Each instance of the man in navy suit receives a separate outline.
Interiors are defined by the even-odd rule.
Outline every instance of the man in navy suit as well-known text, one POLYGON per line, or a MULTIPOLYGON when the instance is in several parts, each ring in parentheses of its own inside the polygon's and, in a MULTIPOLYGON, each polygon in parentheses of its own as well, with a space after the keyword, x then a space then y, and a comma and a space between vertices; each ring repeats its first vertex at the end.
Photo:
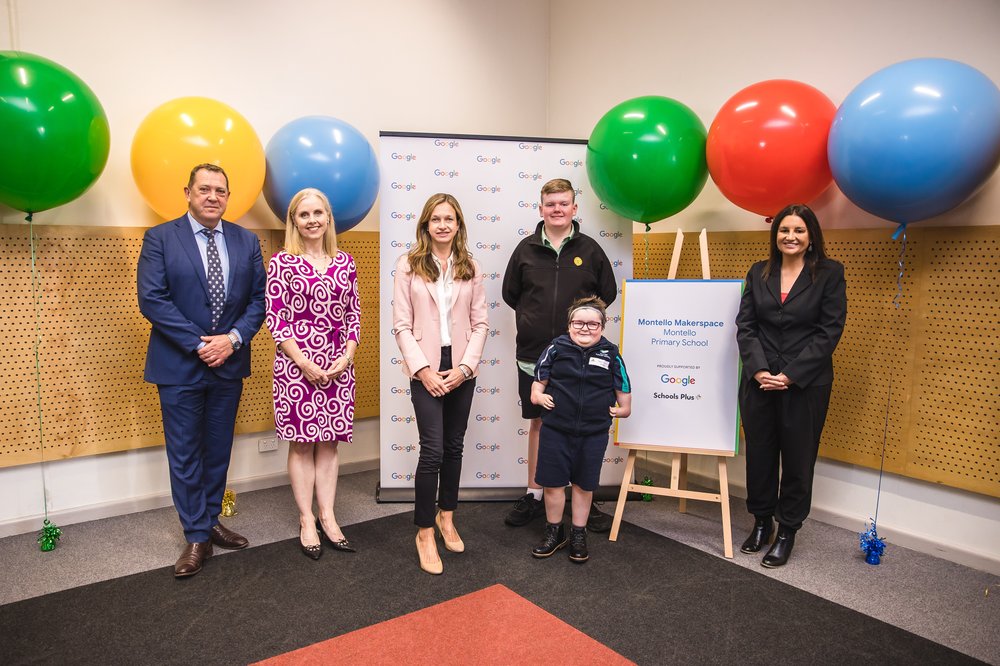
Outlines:
POLYGON ((136 273, 140 312, 152 325, 147 353, 144 378, 158 387, 173 498, 188 544, 174 566, 176 578, 197 574, 215 546, 228 549, 246 548, 248 540, 218 523, 232 448, 235 422, 244 380, 250 373, 250 341, 260 328, 265 316, 265 272, 258 236, 222 218, 230 196, 228 179, 221 167, 204 163, 193 168, 185 192, 189 207, 186 215, 151 228, 145 234, 136 273))

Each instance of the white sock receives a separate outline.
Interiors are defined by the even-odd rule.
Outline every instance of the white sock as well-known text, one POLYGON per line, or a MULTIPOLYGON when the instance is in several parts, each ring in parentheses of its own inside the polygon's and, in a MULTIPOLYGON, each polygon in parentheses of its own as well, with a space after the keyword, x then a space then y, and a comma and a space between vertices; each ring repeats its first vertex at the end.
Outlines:
POLYGON ((536 501, 541 501, 543 496, 543 489, 530 488, 527 488, 527 493, 531 494, 536 501))

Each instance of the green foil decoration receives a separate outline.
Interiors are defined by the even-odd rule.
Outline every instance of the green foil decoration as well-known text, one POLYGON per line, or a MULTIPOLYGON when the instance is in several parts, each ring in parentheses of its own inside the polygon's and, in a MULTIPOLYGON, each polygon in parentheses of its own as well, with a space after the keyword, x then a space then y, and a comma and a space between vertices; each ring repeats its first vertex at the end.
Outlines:
POLYGON ((60 538, 62 534, 62 530, 52 523, 47 518, 43 522, 43 527, 38 535, 37 542, 39 543, 41 551, 46 552, 53 551, 56 547, 56 543, 60 538))
MULTIPOLYGON (((653 481, 650 476, 647 475, 642 478, 641 485, 649 486, 653 486, 653 481)), ((653 499, 653 495, 649 493, 643 493, 641 496, 642 501, 647 502, 651 502, 653 499)))

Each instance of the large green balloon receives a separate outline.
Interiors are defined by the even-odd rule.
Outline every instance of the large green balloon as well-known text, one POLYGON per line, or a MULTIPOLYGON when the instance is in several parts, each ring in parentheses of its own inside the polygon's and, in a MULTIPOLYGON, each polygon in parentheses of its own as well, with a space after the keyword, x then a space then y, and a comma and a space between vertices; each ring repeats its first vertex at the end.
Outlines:
POLYGON ((704 187, 707 177, 705 150, 707 133, 704 124, 688 107, 672 99, 656 96, 646 96, 628 100, 614 107, 603 116, 592 131, 588 144, 586 164, 589 181, 599 199, 615 213, 629 219, 646 223, 654 222, 675 214, 689 205, 704 187))
POLYGON ((104 110, 92 90, 70 71, 47 59, 25 52, 0 52, 0 203, 22 211, 32 213, 56 207, 77 198, 92 185, 103 170, 108 158, 110 139, 109 125, 104 110))

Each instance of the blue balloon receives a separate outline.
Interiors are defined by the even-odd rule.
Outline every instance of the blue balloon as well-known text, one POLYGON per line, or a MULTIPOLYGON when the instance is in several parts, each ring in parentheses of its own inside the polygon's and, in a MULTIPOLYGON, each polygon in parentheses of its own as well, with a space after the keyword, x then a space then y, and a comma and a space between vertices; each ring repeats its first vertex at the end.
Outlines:
POLYGON ((901 62, 876 72, 857 86, 838 109, 828 138, 828 158, 835 182, 848 199, 870 213, 903 225, 939 215, 961 204, 988 180, 1000 161, 1000 91, 990 79, 973 67, 947 59, 926 58, 901 62))
POLYGON ((266 170, 263 194, 273 213, 281 220, 285 220, 288 204, 297 192, 308 187, 319 189, 329 198, 334 216, 336 233, 342 233, 356 226, 367 214, 373 206, 379 190, 379 168, 375 152, 363 135, 350 124, 335 118, 323 116, 307 116, 292 121, 278 130, 268 143, 265 150, 266 170))

